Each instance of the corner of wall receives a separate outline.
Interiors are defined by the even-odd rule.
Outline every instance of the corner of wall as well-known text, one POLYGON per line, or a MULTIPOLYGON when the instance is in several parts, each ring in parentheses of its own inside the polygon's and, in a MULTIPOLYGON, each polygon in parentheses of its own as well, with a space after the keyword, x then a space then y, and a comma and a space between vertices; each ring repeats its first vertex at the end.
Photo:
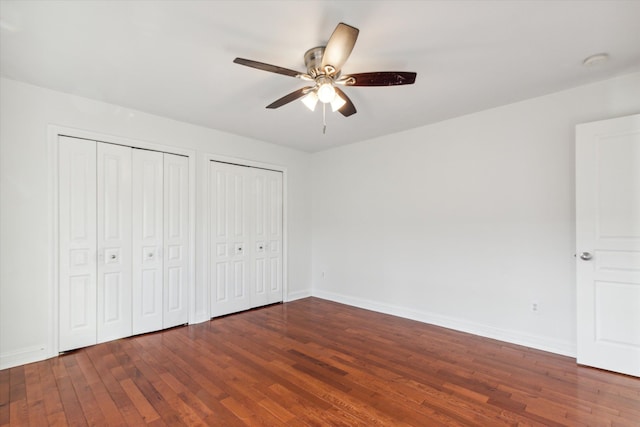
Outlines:
POLYGON ((290 292, 286 297, 284 302, 291 302, 300 299, 307 298, 313 296, 313 293, 309 290, 301 290, 303 291, 290 292))

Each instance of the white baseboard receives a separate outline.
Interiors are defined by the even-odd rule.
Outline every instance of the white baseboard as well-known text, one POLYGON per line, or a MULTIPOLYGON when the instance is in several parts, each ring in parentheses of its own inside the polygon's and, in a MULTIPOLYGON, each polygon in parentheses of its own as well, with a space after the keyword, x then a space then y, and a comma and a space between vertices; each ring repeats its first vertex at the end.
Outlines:
POLYGON ((465 320, 458 319, 404 307, 392 305, 340 294, 318 290, 313 290, 312 296, 333 301, 369 310, 418 321, 480 336, 540 350, 571 357, 576 357, 576 347, 574 343, 551 339, 547 337, 537 336, 503 328, 499 328, 465 320))
POLYGON ((290 292, 285 299, 284 302, 290 302, 296 300, 305 298, 313 296, 310 290, 303 290, 305 291, 290 292))
POLYGON ((50 354, 50 353, 45 345, 41 345, 23 349, 16 351, 0 354, 0 370, 6 369, 30 363, 41 361, 54 356, 50 354))

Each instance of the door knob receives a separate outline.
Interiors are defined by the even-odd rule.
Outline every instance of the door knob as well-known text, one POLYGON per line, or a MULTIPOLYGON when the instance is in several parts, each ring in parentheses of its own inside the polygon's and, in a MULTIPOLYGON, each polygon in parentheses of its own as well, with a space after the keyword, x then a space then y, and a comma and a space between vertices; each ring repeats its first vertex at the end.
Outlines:
POLYGON ((580 255, 580 259, 587 261, 592 259, 592 254, 588 252, 582 252, 580 255))

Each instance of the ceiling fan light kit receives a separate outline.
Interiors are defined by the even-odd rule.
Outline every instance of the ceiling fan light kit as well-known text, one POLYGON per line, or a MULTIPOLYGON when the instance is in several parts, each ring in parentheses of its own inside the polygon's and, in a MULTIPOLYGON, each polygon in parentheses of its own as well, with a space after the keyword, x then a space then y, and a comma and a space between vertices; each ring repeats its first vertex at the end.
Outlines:
POLYGON ((299 98, 313 112, 319 100, 323 105, 323 111, 326 104, 330 104, 333 112, 338 111, 345 117, 349 117, 357 112, 355 107, 347 95, 335 85, 350 86, 390 86, 414 84, 416 76, 416 72, 372 72, 341 75, 341 69, 353 49, 359 33, 358 29, 343 23, 339 23, 330 38, 326 46, 315 47, 306 51, 304 57, 307 73, 302 73, 281 67, 242 58, 235 58, 233 62, 239 64, 266 71, 297 78, 309 82, 313 82, 313 86, 308 86, 286 95, 270 104, 266 108, 273 109, 278 108, 299 98))

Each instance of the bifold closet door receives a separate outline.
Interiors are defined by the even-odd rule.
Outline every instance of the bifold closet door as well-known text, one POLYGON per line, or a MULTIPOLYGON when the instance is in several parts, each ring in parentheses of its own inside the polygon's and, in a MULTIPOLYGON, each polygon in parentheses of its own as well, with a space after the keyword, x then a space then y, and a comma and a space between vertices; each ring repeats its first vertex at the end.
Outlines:
POLYGON ((58 195, 59 215, 59 350, 64 351, 96 344, 97 340, 96 332, 97 328, 96 282, 97 278, 96 265, 97 256, 96 213, 96 142, 64 137, 59 138, 59 191, 58 195))
POLYGON ((132 206, 133 238, 133 285, 132 300, 133 334, 137 334, 159 330, 163 328, 163 241, 164 226, 163 217, 164 203, 163 196, 164 179, 163 175, 164 169, 163 153, 153 151, 134 149, 133 153, 132 206))
POLYGON ((210 277, 210 317, 215 317, 281 301, 283 300, 282 279, 282 226, 282 172, 215 162, 211 162, 210 171, 210 277))
POLYGON ((97 269, 97 343, 104 342, 132 335, 132 288, 131 284, 132 272, 132 191, 131 168, 132 149, 128 147, 104 143, 97 143, 97 246, 98 250, 97 269))
POLYGON ((59 304, 59 350, 64 351, 131 335, 131 148, 79 139, 59 137, 59 271, 60 275, 59 304))
POLYGON ((132 211, 133 225, 133 334, 149 332, 187 323, 188 319, 187 289, 188 275, 188 158, 181 156, 151 151, 133 149, 133 207, 132 211))
POLYGON ((248 273, 249 228, 247 205, 247 168, 218 162, 211 162, 210 175, 210 231, 211 235, 210 262, 210 316, 214 317, 241 311, 251 308, 251 302, 248 273))
POLYGON ((188 157, 164 153, 164 232, 163 307, 163 328, 167 328, 188 323, 188 288, 189 239, 188 232, 189 217, 188 194, 189 186, 188 175, 188 157))
POLYGON ((59 321, 59 350, 63 351, 188 323, 189 214, 188 203, 189 190, 187 157, 112 144, 59 136, 59 321))
POLYGON ((252 307, 283 301, 282 274, 282 263, 283 257, 282 247, 283 235, 282 231, 283 221, 282 208, 283 204, 282 193, 282 172, 252 168, 250 175, 252 191, 251 195, 254 214, 251 219, 251 228, 254 244, 254 254, 253 259, 254 267, 252 277, 253 288, 252 297, 252 307))

